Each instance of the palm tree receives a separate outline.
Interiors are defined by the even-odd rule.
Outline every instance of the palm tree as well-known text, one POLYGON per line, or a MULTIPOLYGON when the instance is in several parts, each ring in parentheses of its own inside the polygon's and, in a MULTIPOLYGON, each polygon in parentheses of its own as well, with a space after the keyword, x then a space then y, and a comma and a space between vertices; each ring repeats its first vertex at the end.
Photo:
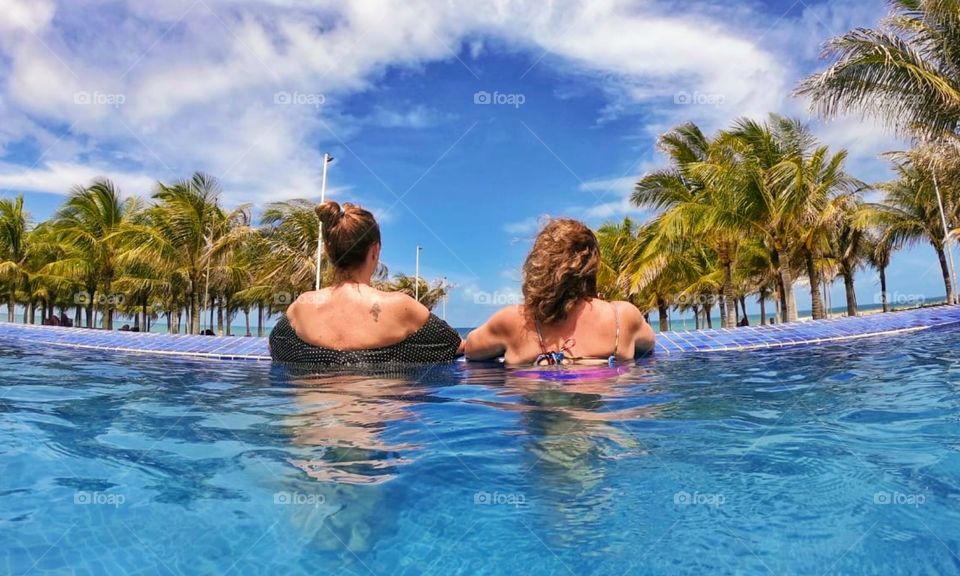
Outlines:
POLYGON ((419 302, 430 310, 434 309, 443 299, 448 294, 450 287, 443 278, 429 282, 422 278, 416 279, 401 273, 396 275, 391 280, 375 280, 374 284, 379 289, 391 292, 402 292, 413 298, 417 296, 417 287, 419 283, 419 302))
POLYGON ((665 211, 657 228, 675 240, 685 237, 697 237, 713 251, 719 260, 722 272, 722 292, 723 326, 732 327, 736 322, 735 296, 733 281, 734 260, 745 223, 733 213, 720 189, 709 185, 695 172, 695 168, 722 154, 721 145, 705 136, 697 125, 689 123, 678 127, 664 135, 658 140, 658 146, 668 157, 672 166, 648 174, 637 184, 631 197, 632 204, 642 207, 649 207, 665 211))
MULTIPOLYGON (((846 207, 856 199, 865 185, 849 175, 843 168, 848 153, 844 150, 832 156, 826 146, 819 146, 806 158, 796 158, 802 164, 798 173, 800 177, 799 185, 806 188, 805 210, 798 223, 797 232, 800 242, 798 249, 801 251, 810 285, 812 315, 814 320, 825 318, 826 314, 823 298, 820 290, 822 279, 820 260, 829 248, 830 240, 835 237, 847 214, 846 207)), ((848 276, 852 287, 853 278, 848 276)))
POLYGON ((621 224, 605 224, 598 229, 597 236, 601 254, 601 264, 598 276, 598 289, 605 299, 612 300, 629 300, 633 295, 630 290, 630 272, 632 264, 637 261, 639 244, 637 239, 638 228, 630 218, 625 218, 621 224))
POLYGON ((118 274, 118 260, 122 247, 117 235, 140 209, 139 199, 133 197, 123 200, 120 191, 108 179, 97 179, 88 187, 77 186, 71 192, 62 208, 57 213, 51 228, 57 240, 65 249, 61 257, 47 266, 44 270, 46 274, 77 283, 85 288, 88 297, 87 314, 87 326, 91 328, 97 303, 103 302, 103 328, 112 330, 114 311, 118 302, 113 292, 113 284, 118 274))
POLYGON ((692 172, 708 187, 718 191, 715 217, 746 234, 760 236, 770 252, 771 261, 779 273, 778 285, 785 322, 797 321, 797 309, 794 295, 792 263, 796 246, 796 234, 807 214, 810 189, 806 184, 804 162, 815 142, 808 129, 797 120, 771 114, 768 121, 762 123, 749 119, 741 119, 718 139, 718 145, 708 159, 695 165, 692 172))
POLYGON ((17 300, 17 291, 22 289, 28 283, 29 275, 27 270, 29 214, 24 210, 23 196, 20 195, 13 199, 0 199, 0 276, 6 289, 7 311, 7 322, 13 322, 17 300))
MULTIPOLYGON (((924 241, 928 242, 935 250, 940 266, 948 302, 953 302, 955 293, 946 252, 947 240, 942 223, 936 194, 931 173, 927 164, 918 160, 917 151, 896 155, 893 159, 897 179, 878 186, 885 194, 883 203, 871 205, 874 221, 882 227, 885 239, 895 250, 924 241)), ((951 197, 955 189, 950 188, 951 197)), ((951 202, 955 206, 960 203, 951 202)))
POLYGON ((868 237, 866 241, 866 255, 868 263, 878 271, 881 291, 880 293, 883 313, 887 313, 890 309, 889 304, 888 289, 886 271, 890 264, 894 249, 892 241, 884 229, 879 229, 876 234, 868 237))
POLYGON ((866 232, 864 228, 857 223, 862 220, 857 214, 862 209, 856 200, 849 199, 841 208, 842 216, 836 229, 832 239, 834 254, 840 273, 844 280, 846 302, 848 316, 856 316, 858 309, 854 282, 855 273, 867 257, 866 232))
POLYGON ((201 310, 208 288, 208 263, 211 268, 217 255, 227 251, 227 245, 239 243, 245 235, 229 232, 235 227, 243 227, 249 218, 244 206, 227 213, 219 205, 220 186, 214 177, 196 172, 191 178, 168 185, 159 183, 153 197, 157 204, 145 209, 145 218, 124 228, 120 235, 128 248, 124 256, 124 265, 148 265, 157 269, 165 280, 172 298, 170 313, 177 313, 177 326, 179 326, 179 312, 184 306, 188 311, 189 332, 196 335, 201 330, 201 310))
POLYGON ((825 56, 834 58, 834 63, 825 71, 811 76, 802 82, 797 92, 811 97, 815 108, 826 118, 854 112, 876 117, 899 131, 926 141, 942 139, 945 135, 956 135, 960 126, 960 2, 956 0, 889 0, 892 11, 877 29, 856 29, 833 39, 826 45, 825 56))

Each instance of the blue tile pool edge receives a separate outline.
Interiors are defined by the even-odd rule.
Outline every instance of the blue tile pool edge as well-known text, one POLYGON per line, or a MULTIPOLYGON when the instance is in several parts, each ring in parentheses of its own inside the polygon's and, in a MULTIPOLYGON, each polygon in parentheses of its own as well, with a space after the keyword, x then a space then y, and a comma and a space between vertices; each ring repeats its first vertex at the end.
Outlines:
MULTIPOLYGON (((656 354, 667 356, 694 353, 735 352, 815 345, 904 334, 960 323, 960 306, 939 306, 891 313, 774 325, 681 332, 665 332, 657 335, 656 354)), ((267 337, 211 337, 154 333, 135 333, 30 325, 0 322, 0 338, 41 346, 56 346, 74 349, 211 360, 271 362, 267 337)))

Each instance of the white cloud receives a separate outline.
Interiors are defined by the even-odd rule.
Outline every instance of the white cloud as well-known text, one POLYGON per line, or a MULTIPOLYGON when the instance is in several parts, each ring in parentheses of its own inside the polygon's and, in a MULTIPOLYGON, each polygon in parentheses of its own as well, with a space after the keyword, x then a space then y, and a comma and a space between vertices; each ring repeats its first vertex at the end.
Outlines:
MULTIPOLYGON (((692 118, 711 130, 742 114, 762 114, 785 107, 795 75, 778 55, 758 41, 766 25, 743 7, 704 4, 671 11, 655 3, 621 0, 559 0, 549 3, 492 0, 412 1, 400 4, 387 0, 225 0, 105 3, 98 0, 0 0, 0 66, 5 122, 32 138, 54 144, 45 158, 63 165, 87 163, 109 169, 119 150, 142 171, 160 178, 182 177, 197 169, 221 176, 231 201, 259 201, 316 194, 319 187, 319 152, 307 142, 347 140, 366 125, 414 128, 432 126, 447 119, 443 112, 415 106, 409 110, 374 108, 368 118, 352 118, 340 108, 344 97, 372 89, 391 66, 417 70, 426 62, 454 59, 466 45, 469 58, 479 58, 494 41, 527 52, 555 75, 587 75, 606 86, 610 99, 607 117, 641 105, 655 112, 644 120, 650 134, 692 118), (109 35, 80 33, 94 24, 111 29, 109 35), (278 93, 301 97, 289 103, 277 103, 278 93), (677 95, 690 94, 692 103, 677 103, 677 95), (26 127, 36 117, 48 128, 26 127), (88 95, 92 103, 78 102, 78 95, 88 95)), ((836 9, 803 16, 804 30, 826 18, 841 30, 857 11, 836 9)), ((772 31, 790 45, 810 41, 784 25, 772 31)), ((0 128, 0 149, 9 148, 16 135, 0 128)), ((615 212, 615 204, 604 201, 593 213, 615 212)))
POLYGON ((0 162, 0 188, 12 192, 49 192, 67 194, 74 186, 89 184, 94 178, 103 177, 110 179, 127 195, 146 195, 151 192, 157 180, 143 174, 118 171, 107 168, 84 165, 51 162, 41 167, 27 168, 0 162))

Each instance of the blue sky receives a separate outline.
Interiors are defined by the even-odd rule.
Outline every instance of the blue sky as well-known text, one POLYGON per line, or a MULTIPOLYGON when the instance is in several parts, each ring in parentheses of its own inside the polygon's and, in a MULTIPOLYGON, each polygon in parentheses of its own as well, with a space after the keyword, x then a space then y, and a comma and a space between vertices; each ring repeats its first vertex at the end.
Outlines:
MULTIPOLYGON (((668 2, 611 0, 538 2, 450 1, 173 0, 149 3, 117 0, 0 0, 0 194, 24 194, 36 220, 48 217, 71 188, 101 174, 115 180, 127 194, 149 195, 155 180, 174 180, 201 169, 222 179, 228 205, 318 196, 322 152, 336 156, 329 175, 331 198, 368 205, 381 219, 384 237, 383 259, 393 272, 413 273, 416 244, 423 245, 422 273, 429 278, 446 277, 456 285, 447 314, 454 325, 474 325, 519 293, 519 267, 543 216, 574 216, 595 225, 629 216, 646 218, 626 201, 633 182, 663 161, 654 148, 657 134, 690 119, 712 132, 742 115, 762 116, 773 111, 809 118, 806 103, 790 97, 798 80, 823 65, 817 56, 823 41, 856 26, 871 26, 887 12, 883 1, 668 2)), ((905 146, 875 125, 855 118, 824 124, 810 118, 815 130, 830 146, 850 148, 850 169, 864 181, 881 181, 889 175, 879 153, 905 146)), ((890 273, 891 289, 903 295, 940 295, 944 291, 932 249, 922 247, 897 255, 890 273)), ((873 303, 877 289, 874 272, 864 271, 858 287, 861 303, 873 303)), ((842 285, 836 286, 833 302, 841 303, 842 285)), ((800 308, 809 303, 800 287, 800 308)))

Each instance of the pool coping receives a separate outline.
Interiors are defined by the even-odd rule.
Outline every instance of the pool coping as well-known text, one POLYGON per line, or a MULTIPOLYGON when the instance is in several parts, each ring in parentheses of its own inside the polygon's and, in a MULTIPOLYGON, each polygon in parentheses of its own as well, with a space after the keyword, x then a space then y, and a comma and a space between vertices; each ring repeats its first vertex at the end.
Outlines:
MULTIPOLYGON (((960 305, 944 305, 893 312, 785 324, 680 332, 664 332, 657 335, 656 355, 671 356, 680 354, 746 351, 815 345, 910 333, 960 323, 960 305)), ((144 355, 216 360, 270 362, 268 337, 223 337, 111 331, 31 325, 0 322, 0 341, 8 340, 40 346, 54 346, 84 350, 126 353, 144 355)))

